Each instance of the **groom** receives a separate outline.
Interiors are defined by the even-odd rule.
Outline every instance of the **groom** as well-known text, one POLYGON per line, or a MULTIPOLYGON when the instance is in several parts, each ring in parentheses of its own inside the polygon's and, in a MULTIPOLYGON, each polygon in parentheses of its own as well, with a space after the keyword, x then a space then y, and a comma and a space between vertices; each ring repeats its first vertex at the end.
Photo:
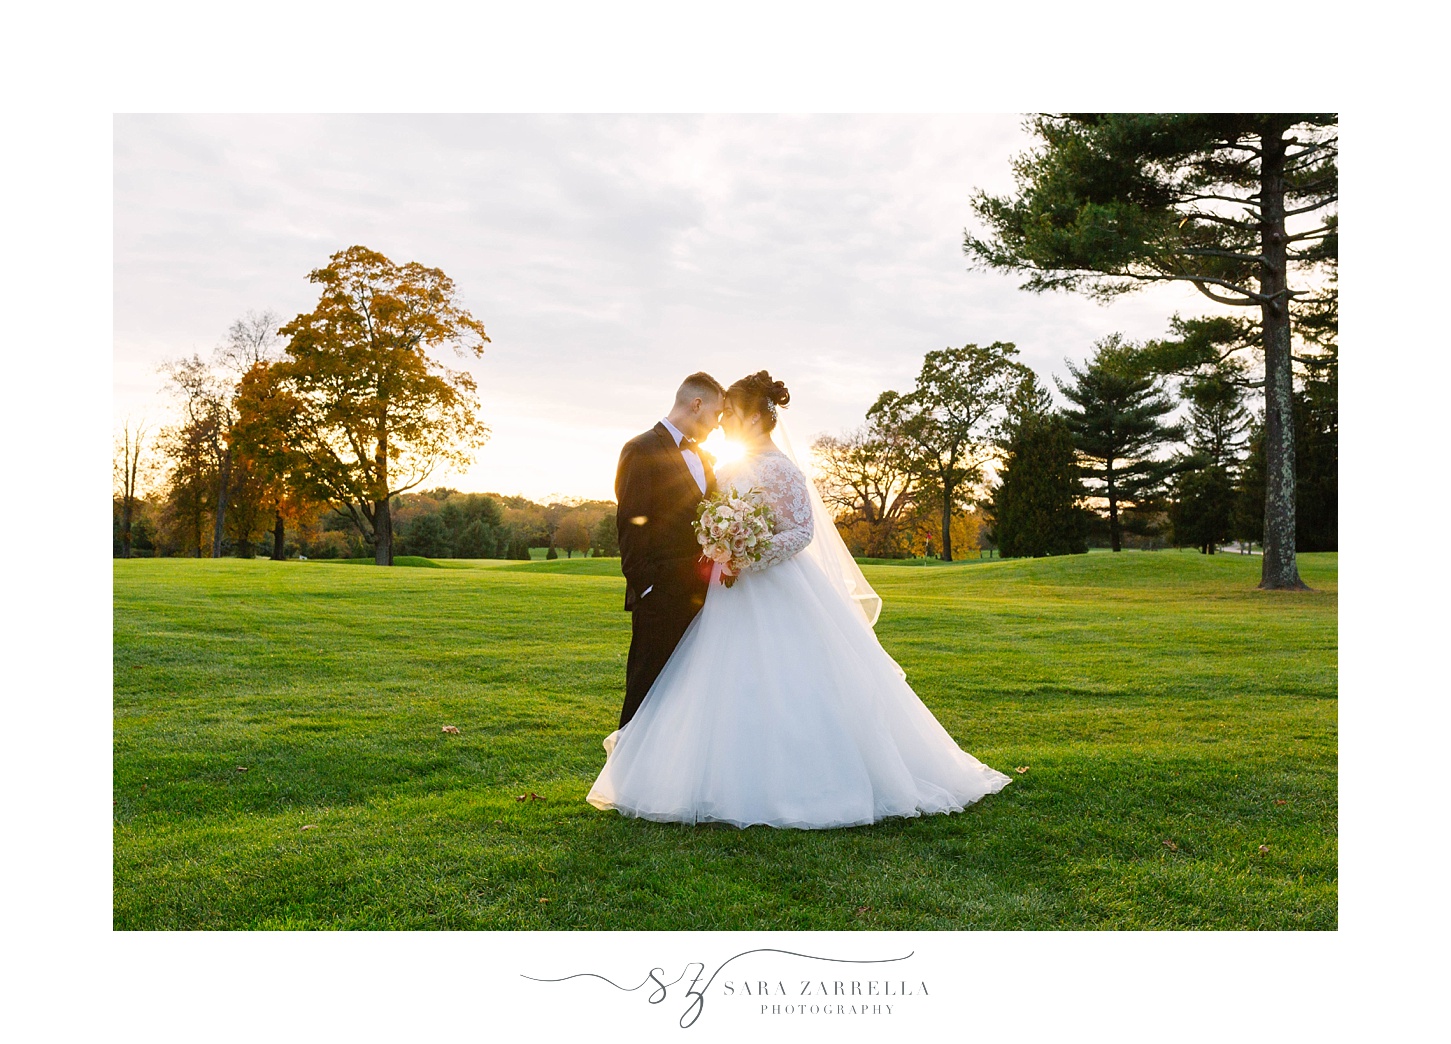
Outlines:
POLYGON ((724 388, 711 376, 700 371, 687 377, 677 392, 672 410, 655 427, 624 444, 616 475, 617 527, 626 590, 625 609, 632 612, 632 638, 626 667, 626 693, 619 726, 629 722, 704 601, 710 571, 693 530, 699 502, 716 489, 710 459, 696 444, 718 426, 724 403, 724 388))

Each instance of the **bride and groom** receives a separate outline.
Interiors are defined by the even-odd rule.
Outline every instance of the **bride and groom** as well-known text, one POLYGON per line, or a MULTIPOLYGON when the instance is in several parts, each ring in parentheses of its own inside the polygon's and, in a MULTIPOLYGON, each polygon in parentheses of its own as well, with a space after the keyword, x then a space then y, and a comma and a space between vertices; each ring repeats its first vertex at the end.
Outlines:
POLYGON ((960 749, 911 688, 872 630, 882 603, 857 567, 814 487, 804 476, 778 420, 790 397, 786 387, 763 370, 725 388, 704 372, 686 378, 667 417, 623 447, 616 479, 619 541, 632 627, 620 728, 605 739, 607 762, 587 797, 593 806, 653 820, 818 829, 869 824, 887 817, 958 811, 1011 781, 960 749), (693 527, 701 501, 719 489, 753 490, 771 508, 771 537, 759 560, 746 564, 733 584, 722 583, 721 567, 704 559, 693 527), (697 444, 719 425, 746 452, 717 471, 697 444))

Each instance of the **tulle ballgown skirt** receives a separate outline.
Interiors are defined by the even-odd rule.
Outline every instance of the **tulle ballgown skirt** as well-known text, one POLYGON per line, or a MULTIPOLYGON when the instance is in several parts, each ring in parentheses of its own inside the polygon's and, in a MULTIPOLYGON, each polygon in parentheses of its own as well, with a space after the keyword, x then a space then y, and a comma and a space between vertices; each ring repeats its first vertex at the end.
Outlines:
POLYGON ((817 829, 863 825, 889 817, 952 812, 1002 789, 1011 779, 964 752, 914 693, 860 611, 837 591, 815 563, 797 558, 742 577, 730 588, 712 583, 705 602, 631 721, 606 739, 607 762, 587 798, 592 805, 651 820, 817 829))

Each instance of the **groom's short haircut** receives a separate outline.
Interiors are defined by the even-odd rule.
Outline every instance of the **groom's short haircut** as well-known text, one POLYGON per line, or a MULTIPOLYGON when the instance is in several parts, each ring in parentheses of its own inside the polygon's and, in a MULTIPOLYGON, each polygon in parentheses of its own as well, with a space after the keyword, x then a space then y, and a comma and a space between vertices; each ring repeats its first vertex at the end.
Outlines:
POLYGON ((722 385, 710 375, 702 371, 691 374, 683 381, 676 394, 675 401, 676 405, 685 405, 697 397, 707 401, 713 398, 723 398, 725 393, 722 385))

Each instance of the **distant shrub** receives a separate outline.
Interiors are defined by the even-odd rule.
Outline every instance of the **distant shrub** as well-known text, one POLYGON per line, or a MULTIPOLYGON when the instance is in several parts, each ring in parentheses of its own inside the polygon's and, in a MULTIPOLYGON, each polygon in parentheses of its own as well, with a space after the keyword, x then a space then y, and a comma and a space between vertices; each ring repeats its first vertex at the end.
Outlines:
POLYGON ((468 559, 494 558, 497 542, 493 528, 480 520, 476 519, 465 526, 455 541, 455 557, 468 559))
POLYGON ((397 553, 411 554, 429 558, 448 557, 450 553, 448 532, 444 523, 437 513, 427 513, 419 516, 412 521, 400 535, 400 547, 397 553))
POLYGON ((591 531, 591 538, 594 549, 594 555, 598 557, 619 557, 618 536, 615 515, 607 514, 599 519, 591 531))
POLYGON ((318 539, 309 541, 303 553, 310 559, 329 559, 354 557, 349 542, 344 533, 337 531, 328 531, 319 535, 318 539))

